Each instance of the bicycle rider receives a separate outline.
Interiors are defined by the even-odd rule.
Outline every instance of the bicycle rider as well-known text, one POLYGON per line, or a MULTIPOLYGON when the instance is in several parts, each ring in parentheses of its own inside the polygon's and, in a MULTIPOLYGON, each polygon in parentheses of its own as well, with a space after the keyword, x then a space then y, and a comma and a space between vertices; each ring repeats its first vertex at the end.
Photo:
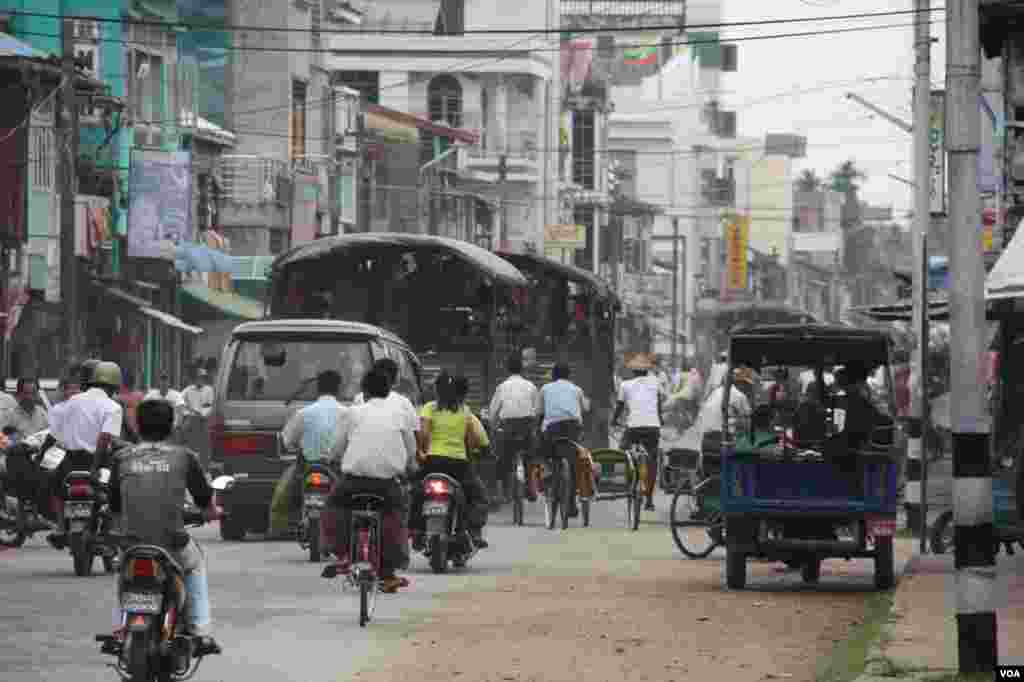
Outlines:
MULTIPOLYGON (((555 364, 552 370, 552 381, 544 385, 537 395, 537 411, 542 433, 544 452, 550 457, 554 455, 554 443, 559 438, 568 438, 577 443, 581 438, 583 413, 590 410, 590 402, 581 388, 569 380, 571 372, 568 363, 560 362, 555 364)), ((578 481, 576 457, 568 457, 571 474, 570 480, 578 481)), ((569 514, 572 518, 579 514, 575 495, 569 495, 570 505, 569 514)))
MULTIPOLYGON (((510 376, 496 388, 489 407, 489 412, 492 423, 498 427, 498 492, 502 502, 506 502, 511 490, 512 477, 515 473, 512 459, 518 447, 524 444, 527 452, 532 452, 537 396, 538 391, 535 385, 522 376, 523 366, 521 353, 513 353, 508 357, 507 368, 510 376)), ((531 478, 526 494, 527 499, 532 501, 536 500, 535 482, 531 478)))
POLYGON ((660 430, 663 423, 663 408, 666 396, 663 384, 649 371, 655 366, 647 353, 639 353, 627 361, 626 367, 633 372, 633 378, 621 383, 612 423, 615 427, 619 425, 623 411, 628 408, 628 415, 624 447, 627 449, 638 443, 643 446, 648 455, 647 479, 644 483, 644 495, 646 499, 646 510, 654 511, 653 496, 658 473, 660 430))

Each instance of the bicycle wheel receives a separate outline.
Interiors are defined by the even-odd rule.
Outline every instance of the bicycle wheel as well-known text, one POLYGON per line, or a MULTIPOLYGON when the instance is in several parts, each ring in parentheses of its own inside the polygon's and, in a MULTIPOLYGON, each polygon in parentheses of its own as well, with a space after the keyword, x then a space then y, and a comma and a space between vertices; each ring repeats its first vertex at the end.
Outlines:
POLYGON ((561 524, 562 530, 567 530, 569 525, 570 514, 574 492, 574 483, 572 480, 572 472, 568 462, 562 461, 560 466, 559 485, 559 492, 561 524))
POLYGON ((511 480, 513 523, 514 526, 523 526, 524 522, 524 512, 525 480, 526 471, 524 461, 520 453, 515 459, 515 465, 512 473, 511 480))
POLYGON ((715 526, 707 521, 694 518, 698 510, 697 500, 691 493, 680 491, 675 494, 672 501, 670 515, 670 527, 675 544, 684 555, 692 559, 704 559, 720 544, 715 536, 722 537, 720 528, 715 532, 715 526))
POLYGON ((365 627, 369 621, 370 617, 370 609, 369 605, 370 597, 370 581, 363 578, 360 582, 360 610, 359 623, 361 627, 365 627))
POLYGON ((547 484, 545 486, 545 505, 546 525, 548 530, 554 530, 559 508, 559 487, 557 483, 559 474, 559 469, 556 459, 551 459, 548 464, 550 471, 547 484))

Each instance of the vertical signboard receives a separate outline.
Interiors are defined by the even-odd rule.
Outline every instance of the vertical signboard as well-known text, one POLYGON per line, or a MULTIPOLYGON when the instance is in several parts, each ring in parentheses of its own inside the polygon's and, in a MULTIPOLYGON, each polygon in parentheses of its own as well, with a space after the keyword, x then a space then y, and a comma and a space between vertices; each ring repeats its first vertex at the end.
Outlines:
POLYGON ((930 213, 935 214, 946 214, 946 184, 945 169, 946 156, 944 147, 945 115, 945 92, 941 90, 931 91, 929 117, 929 157, 930 213))
POLYGON ((128 235, 127 257, 174 259, 174 246, 183 242, 193 241, 191 155, 186 151, 166 151, 133 149, 130 157, 128 235))
POLYGON ((748 271, 747 254, 749 241, 750 223, 750 217, 743 215, 734 215, 726 218, 725 235, 727 250, 727 263, 726 288, 730 291, 742 291, 747 289, 748 279, 748 271))

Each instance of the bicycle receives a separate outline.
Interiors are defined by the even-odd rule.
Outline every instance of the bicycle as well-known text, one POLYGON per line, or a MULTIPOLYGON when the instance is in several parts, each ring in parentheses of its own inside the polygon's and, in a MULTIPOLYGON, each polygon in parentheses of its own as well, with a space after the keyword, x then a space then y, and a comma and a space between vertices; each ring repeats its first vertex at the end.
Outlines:
POLYGON ((690 559, 703 559, 710 555, 716 547, 725 545, 725 531, 724 518, 718 504, 720 487, 720 477, 718 473, 707 475, 703 470, 697 473, 697 480, 693 482, 691 473, 691 485, 680 484, 677 488, 672 501, 670 515, 670 527, 674 542, 681 552, 690 559), (698 539, 706 537, 710 542, 705 547, 697 544, 698 539), (692 529, 698 530, 692 536, 688 531, 692 529))
MULTIPOLYGON (((578 444, 569 438, 561 437, 554 440, 551 451, 546 457, 548 469, 544 487, 546 526, 549 530, 553 530, 560 514, 562 530, 568 530, 571 502, 576 492, 576 482, 572 480, 572 468, 568 462, 568 458, 577 456, 578 444)), ((579 509, 583 526, 589 526, 590 514, 590 500, 582 497, 579 501, 579 509)))
MULTIPOLYGON (((638 531, 643 501, 643 487, 646 483, 650 464, 650 457, 646 448, 640 442, 634 442, 627 448, 604 450, 593 453, 594 459, 608 464, 611 457, 625 458, 627 467, 627 478, 624 486, 617 486, 606 496, 603 491, 611 487, 609 483, 599 480, 598 487, 603 493, 597 499, 627 499, 626 525, 631 531, 638 531)), ((625 430, 611 433, 613 441, 621 446, 625 444, 625 430)))
POLYGON ((524 526, 525 500, 528 483, 530 456, 530 438, 527 434, 519 437, 509 439, 504 441, 503 445, 508 448, 511 444, 514 453, 510 456, 511 471, 506 482, 511 495, 513 518, 513 526, 524 526))
MULTIPOLYGON (((349 553, 351 568, 343 578, 342 589, 352 588, 359 591, 360 597, 359 626, 365 627, 372 618, 381 586, 380 570, 382 559, 382 541, 383 519, 380 507, 385 503, 384 499, 376 495, 362 493, 353 495, 347 503, 351 514, 349 537, 350 548, 349 553)), ((338 576, 338 565, 332 564, 324 568, 322 577, 330 579, 338 576)))

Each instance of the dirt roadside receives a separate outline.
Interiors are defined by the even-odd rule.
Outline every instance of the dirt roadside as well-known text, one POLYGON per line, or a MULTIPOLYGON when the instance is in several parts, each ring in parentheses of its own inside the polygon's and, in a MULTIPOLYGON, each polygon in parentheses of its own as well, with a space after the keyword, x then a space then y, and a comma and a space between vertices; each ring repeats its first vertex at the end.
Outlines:
MULTIPOLYGON (((750 589, 739 592, 724 591, 720 560, 690 561, 677 558, 665 527, 648 527, 633 535, 620 530, 576 529, 560 535, 557 541, 530 547, 530 568, 522 567, 502 576, 467 577, 465 589, 447 595, 420 621, 393 626, 400 641, 389 656, 379 658, 353 678, 364 682, 389 682, 400 680, 488 682, 637 681, 661 682, 726 679, 741 682, 773 679, 812 682, 822 661, 860 618, 871 589, 871 562, 827 561, 822 566, 822 584, 816 588, 804 588, 798 574, 781 574, 774 564, 750 564, 750 589)), ((910 542, 900 541, 897 562, 910 554, 910 542)))

